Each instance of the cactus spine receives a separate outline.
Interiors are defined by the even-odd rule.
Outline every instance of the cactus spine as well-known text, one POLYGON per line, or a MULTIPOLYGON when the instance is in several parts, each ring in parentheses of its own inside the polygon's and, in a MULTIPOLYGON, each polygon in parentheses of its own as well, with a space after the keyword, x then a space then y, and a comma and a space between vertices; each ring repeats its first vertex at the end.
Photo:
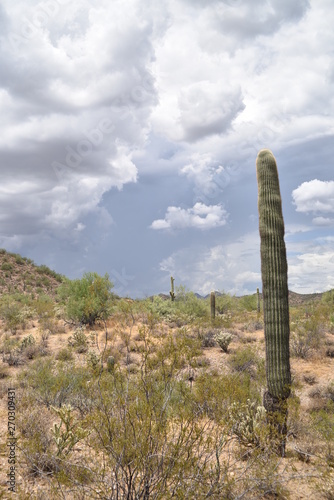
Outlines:
POLYGON ((280 447, 282 456, 284 456, 285 446, 287 408, 286 401, 290 394, 291 380, 289 346, 289 313, 286 251, 284 239, 284 224, 278 174, 275 158, 270 150, 264 149, 259 152, 256 162, 258 190, 259 229, 261 240, 261 264, 265 338, 266 348, 266 367, 267 389, 264 395, 264 405, 269 415, 273 416, 273 422, 277 430, 283 437, 280 447))
POLYGON ((214 321, 215 317, 215 293, 216 292, 212 291, 210 296, 211 312, 211 321, 214 321))
POLYGON ((175 299, 174 287, 174 283, 175 279, 171 276, 171 292, 170 290, 171 301, 174 301, 175 299))

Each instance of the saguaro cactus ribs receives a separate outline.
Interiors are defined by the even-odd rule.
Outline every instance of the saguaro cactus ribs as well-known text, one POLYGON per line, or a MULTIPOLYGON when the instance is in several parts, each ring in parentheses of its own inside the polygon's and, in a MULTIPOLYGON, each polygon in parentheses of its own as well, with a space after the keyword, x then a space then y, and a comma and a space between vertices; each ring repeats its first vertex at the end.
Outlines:
POLYGON ((267 390, 264 396, 264 405, 269 416, 271 415, 277 431, 282 435, 281 454, 284 455, 285 445, 287 409, 286 401, 290 394, 291 380, 289 346, 289 313, 286 252, 284 237, 284 224, 278 174, 275 158, 270 150, 264 149, 259 152, 256 162, 258 187, 259 230, 261 239, 261 261, 264 325, 266 349, 266 366, 267 390))

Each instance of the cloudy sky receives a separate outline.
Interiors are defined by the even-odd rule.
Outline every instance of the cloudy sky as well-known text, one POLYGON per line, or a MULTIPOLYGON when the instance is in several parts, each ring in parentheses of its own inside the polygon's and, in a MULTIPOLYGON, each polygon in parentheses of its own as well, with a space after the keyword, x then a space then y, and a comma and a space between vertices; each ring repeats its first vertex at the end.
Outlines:
POLYGON ((169 291, 170 279, 204 295, 214 289, 239 294, 253 293, 261 284, 255 160, 260 148, 271 148, 277 160, 281 186, 289 268, 289 288, 302 294, 334 288, 334 30, 334 0, 40 0, 2 0, 0 7, 0 169, 0 246, 34 259, 71 278, 81 277, 85 271, 108 272, 118 294, 139 297, 169 291))

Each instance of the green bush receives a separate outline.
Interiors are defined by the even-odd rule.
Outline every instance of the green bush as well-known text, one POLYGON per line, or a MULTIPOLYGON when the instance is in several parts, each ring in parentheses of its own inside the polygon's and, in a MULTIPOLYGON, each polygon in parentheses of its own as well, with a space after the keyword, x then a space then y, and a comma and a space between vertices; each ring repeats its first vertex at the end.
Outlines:
POLYGON ((37 359, 27 370, 23 371, 20 375, 23 385, 31 390, 32 396, 35 401, 44 405, 48 408, 51 406, 60 407, 65 404, 69 404, 74 408, 82 409, 82 405, 86 407, 89 401, 91 401, 92 394, 87 383, 89 379, 90 375, 85 367, 76 367, 71 363, 67 361, 57 363, 53 360, 47 359, 37 359))
POLYGON ((257 295, 255 294, 253 295, 246 295, 242 297, 240 297, 239 302, 239 309, 249 311, 247 312, 256 311, 257 309, 257 295))
POLYGON ((182 326, 194 320, 208 318, 209 316, 209 305, 207 301, 197 298, 195 294, 186 290, 184 286, 176 287, 176 295, 175 302, 155 295, 152 300, 147 300, 145 304, 148 311, 155 316, 159 317, 161 319, 171 322, 175 322, 177 326, 182 326))
POLYGON ((66 310, 66 314, 69 320, 80 324, 92 326, 99 320, 106 320, 110 315, 110 311, 112 303, 112 297, 111 290, 113 285, 110 281, 107 273, 103 278, 96 273, 84 273, 82 279, 72 280, 74 281, 67 280, 64 284, 59 287, 58 292, 65 305, 66 310))
POLYGON ((1 266, 1 270, 6 271, 10 271, 14 268, 13 267, 10 263, 6 262, 2 262, 4 263, 1 266))
POLYGON ((63 348, 57 353, 56 358, 57 360, 62 361, 70 361, 74 360, 74 356, 71 350, 67 348, 63 348))
POLYGON ((24 265, 25 264, 25 260, 19 255, 18 254, 15 256, 15 260, 16 264, 20 265, 24 265))
POLYGON ((14 335, 19 328, 24 328, 26 323, 27 319, 31 318, 32 310, 24 303, 22 303, 20 299, 19 301, 20 295, 6 295, 1 298, 0 313, 1 318, 4 320, 5 325, 5 329, 11 331, 14 335))
POLYGON ((76 352, 81 353, 87 352, 88 348, 88 342, 87 337, 83 328, 78 328, 80 329, 75 330, 73 334, 68 339, 68 344, 76 350, 76 352))
POLYGON ((261 359, 255 349, 249 346, 239 349, 234 353, 233 353, 229 359, 229 362, 234 371, 242 373, 244 372, 249 374, 252 378, 256 378, 257 374, 261 379, 264 375, 264 359, 261 359))
POLYGON ((266 411, 264 407, 259 405, 253 401, 247 399, 246 403, 233 402, 229 409, 229 417, 231 424, 233 434, 236 435, 241 443, 247 446, 258 446, 264 443, 264 437, 266 434, 266 411))
POLYGON ((215 339, 220 348, 224 351, 223 352, 227 353, 229 344, 231 343, 233 339, 233 335, 231 333, 222 331, 215 335, 215 339))
POLYGON ((230 312, 236 308, 236 298, 227 293, 222 293, 221 295, 217 294, 216 295, 216 301, 215 299, 216 305, 216 311, 220 314, 224 315, 230 312))

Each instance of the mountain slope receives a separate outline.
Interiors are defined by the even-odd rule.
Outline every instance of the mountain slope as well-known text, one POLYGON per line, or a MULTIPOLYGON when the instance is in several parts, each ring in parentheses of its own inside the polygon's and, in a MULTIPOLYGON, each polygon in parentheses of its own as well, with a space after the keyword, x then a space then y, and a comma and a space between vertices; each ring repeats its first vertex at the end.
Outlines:
POLYGON ((44 265, 38 266, 30 259, 23 257, 19 254, 7 252, 6 250, 0 248, 0 294, 13 293, 38 294, 44 293, 50 295, 54 295, 56 290, 63 280, 63 276, 53 271, 44 265))

